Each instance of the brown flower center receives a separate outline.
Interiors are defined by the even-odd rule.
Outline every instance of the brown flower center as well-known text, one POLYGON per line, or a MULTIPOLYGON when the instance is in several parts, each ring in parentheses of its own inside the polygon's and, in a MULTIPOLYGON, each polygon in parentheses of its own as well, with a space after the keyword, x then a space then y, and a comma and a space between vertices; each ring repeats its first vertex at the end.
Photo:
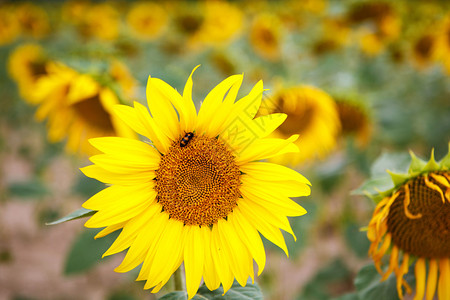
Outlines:
POLYGON ((422 58, 429 58, 431 55, 433 44, 434 44, 434 40, 433 36, 429 35, 424 35, 426 36, 421 37, 416 43, 414 47, 416 54, 422 58))
POLYGON ((181 221, 186 225, 199 225, 209 226, 217 223, 219 219, 224 218, 237 206, 237 200, 240 196, 239 190, 240 182, 240 171, 234 161, 234 156, 219 139, 200 136, 193 136, 184 147, 180 147, 181 136, 178 141, 174 141, 169 150, 161 159, 160 167, 156 172, 156 183, 157 199, 171 218, 181 221))
POLYGON ((362 110, 362 109, 356 106, 346 102, 342 101, 336 101, 339 116, 340 122, 341 120, 342 132, 345 134, 351 134, 356 133, 363 128, 367 124, 367 120, 366 116, 362 110))
POLYGON ((450 171, 439 171, 417 177, 405 184, 400 191, 399 195, 393 203, 390 209, 387 219, 388 230, 391 234, 393 243, 405 252, 416 256, 428 258, 442 258, 450 256, 450 200, 446 199, 450 193, 445 185, 450 179, 450 171))
POLYGON ((315 107, 305 101, 297 104, 297 108, 294 110, 285 106, 284 96, 280 96, 278 100, 278 105, 274 112, 277 113, 285 113, 288 117, 278 129, 282 133, 286 135, 290 135, 305 132, 303 131, 307 130, 312 121, 314 115, 315 107))
POLYGON ((78 102, 72 105, 72 107, 80 118, 82 119, 91 126, 96 128, 105 132, 114 132, 114 128, 112 123, 110 114, 105 110, 100 101, 98 94, 92 97, 78 102))

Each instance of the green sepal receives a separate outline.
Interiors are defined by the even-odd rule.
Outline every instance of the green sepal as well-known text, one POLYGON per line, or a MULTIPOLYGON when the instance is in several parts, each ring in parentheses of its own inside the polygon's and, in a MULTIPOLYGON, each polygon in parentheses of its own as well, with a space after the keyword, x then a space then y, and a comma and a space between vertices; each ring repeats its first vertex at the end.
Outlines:
POLYGON ((408 172, 409 174, 419 172, 423 170, 427 163, 423 160, 419 158, 410 150, 409 152, 411 157, 411 163, 408 172))
POLYGON ((439 170, 440 166, 439 165, 436 161, 434 155, 434 149, 432 149, 430 157, 430 159, 424 167, 423 170, 426 171, 430 171, 439 170))
POLYGON ((401 174, 392 172, 389 170, 387 170, 387 172, 390 176, 395 187, 402 184, 410 178, 410 175, 408 174, 401 174))
POLYGON ((440 168, 446 170, 450 169, 450 142, 449 145, 449 151, 445 157, 439 162, 440 166, 440 168))

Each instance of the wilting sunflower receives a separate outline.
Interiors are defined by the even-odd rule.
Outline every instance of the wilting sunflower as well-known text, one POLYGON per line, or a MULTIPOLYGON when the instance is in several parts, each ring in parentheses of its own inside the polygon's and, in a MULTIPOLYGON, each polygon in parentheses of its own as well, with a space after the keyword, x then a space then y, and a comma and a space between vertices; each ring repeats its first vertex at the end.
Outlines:
POLYGON ((34 85, 39 78, 47 73, 45 66, 48 60, 46 55, 42 47, 36 44, 24 44, 14 49, 14 50, 9 57, 8 62, 8 68, 10 76, 14 79, 18 86, 22 97, 29 102, 34 102, 32 94, 35 89, 34 85))
POLYGON ((153 40, 159 37, 162 33, 168 22, 168 15, 162 6, 156 3, 150 2, 136 2, 138 3, 133 3, 127 15, 126 19, 129 26, 132 30, 135 35, 140 39, 145 40, 153 40))
POLYGON ((371 118, 367 107, 364 102, 355 97, 335 96, 334 99, 336 103, 341 127, 340 135, 354 137, 358 146, 363 147, 367 145, 371 137, 373 126, 371 118))
POLYGON ((264 58, 273 61, 277 61, 280 57, 283 32, 282 24, 276 15, 272 14, 265 13, 259 15, 254 19, 250 29, 249 35, 250 42, 252 47, 256 54, 264 58))
POLYGON ((122 138, 99 138, 90 140, 93 146, 105 153, 89 158, 95 164, 81 169, 85 175, 111 185, 85 202, 83 207, 97 211, 86 223, 86 227, 94 228, 107 227, 96 236, 101 237, 122 228, 120 235, 103 256, 110 255, 129 249, 124 260, 115 270, 119 272, 127 272, 142 264, 137 280, 146 280, 145 289, 153 288, 152 292, 158 292, 184 261, 187 291, 190 299, 195 295, 202 278, 209 289, 214 290, 222 284, 225 292, 230 288, 235 278, 244 287, 249 277, 254 278, 253 258, 258 265, 258 274, 262 273, 265 263, 265 253, 259 233, 288 253, 280 228, 294 235, 286 216, 301 216, 307 211, 289 198, 310 195, 309 181, 291 169, 275 164, 257 161, 288 152, 297 152, 298 148, 291 142, 297 140, 295 135, 286 140, 266 137, 285 120, 286 114, 275 114, 254 118, 260 105, 263 91, 262 81, 258 82, 249 94, 235 103, 235 99, 243 79, 242 75, 231 76, 214 88, 205 98, 198 114, 191 97, 193 83, 191 74, 181 96, 177 91, 160 79, 149 78, 147 88, 147 99, 150 112, 141 104, 135 102, 134 107, 116 106, 114 110, 117 115, 138 133, 148 138, 152 142, 144 142, 122 138))
POLYGON ((288 116, 286 121, 273 133, 273 137, 284 138, 291 136, 293 134, 298 134, 299 138, 296 143, 300 149, 300 153, 290 153, 282 156, 271 158, 272 161, 279 163, 286 163, 292 165, 296 165, 308 159, 322 158, 328 154, 335 146, 340 127, 339 117, 336 105, 331 97, 323 91, 317 88, 310 86, 299 86, 280 90, 271 98, 267 98, 264 102, 259 112, 260 115, 266 115, 272 113, 286 113, 288 116))
POLYGON ((429 161, 425 162, 419 159, 411 152, 412 160, 408 174, 390 174, 396 187, 375 197, 378 202, 368 228, 368 237, 371 242, 369 253, 373 259, 378 270, 382 275, 382 280, 386 280, 393 271, 397 279, 397 289, 399 297, 403 298, 402 286, 405 286, 407 292, 411 294, 411 289, 403 278, 408 271, 409 265, 415 262, 416 289, 414 299, 433 299, 437 288, 438 300, 450 299, 450 157, 450 152, 438 164, 435 160, 433 152, 429 161), (390 249, 390 259, 388 269, 383 271, 381 266, 383 257, 388 254, 390 249))
POLYGON ((88 142, 89 138, 104 136, 122 136, 134 138, 135 134, 120 120, 111 114, 112 106, 119 103, 119 95, 109 87, 100 85, 93 77, 82 74, 62 64, 52 62, 47 65, 47 75, 43 76, 36 82, 33 98, 38 106, 35 117, 40 121, 47 119, 48 137, 51 142, 57 142, 67 137, 66 149, 73 153, 80 152, 90 154, 96 153, 88 142))

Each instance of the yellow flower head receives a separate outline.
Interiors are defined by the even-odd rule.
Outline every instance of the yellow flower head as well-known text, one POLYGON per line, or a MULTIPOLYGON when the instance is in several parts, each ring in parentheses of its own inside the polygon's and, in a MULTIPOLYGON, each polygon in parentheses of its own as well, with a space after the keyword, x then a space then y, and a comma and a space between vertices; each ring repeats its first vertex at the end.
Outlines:
POLYGON ((50 28, 49 20, 46 11, 42 8, 31 3, 24 3, 16 7, 16 17, 19 22, 22 33, 26 35, 30 36, 34 38, 41 38, 45 36, 48 32, 50 28))
POLYGON ((137 37, 143 40, 153 40, 157 38, 162 34, 163 30, 166 26, 168 21, 168 16, 166 12, 162 6, 156 3, 150 2, 138 2, 133 4, 128 13, 126 19, 129 26, 137 37))
POLYGON ((268 14, 259 14, 254 20, 251 26, 249 39, 253 49, 257 54, 266 59, 274 61, 278 60, 280 57, 281 46, 282 40, 283 30, 281 21, 278 19, 276 15, 268 14))
POLYGON ((436 60, 438 55, 438 45, 437 41, 436 36, 430 33, 426 33, 421 36, 413 43, 412 48, 412 57, 415 64, 419 69, 423 69, 428 66, 436 60))
POLYGON ((17 38, 20 33, 20 29, 19 24, 14 14, 13 10, 11 6, 2 5, 0 8, 0 46, 8 44, 12 42, 17 38))
POLYGON ((119 31, 120 19, 119 14, 115 7, 107 3, 101 3, 90 6, 86 11, 81 22, 78 26, 81 34, 86 37, 90 37, 93 36, 102 40, 114 40, 118 37, 119 31))
POLYGON ((382 275, 382 280, 386 280, 393 271, 397 279, 397 289, 399 297, 403 298, 402 286, 406 287, 406 292, 411 293, 411 289, 403 278, 408 271, 409 265, 415 262, 416 292, 414 299, 423 299, 432 300, 437 289, 438 299, 450 299, 450 170, 450 152, 438 164, 434 159, 433 152, 429 161, 425 162, 419 159, 411 152, 412 160, 408 174, 391 174, 395 187, 374 197, 378 201, 368 228, 368 237, 371 242, 369 254, 375 262, 375 266, 382 275), (388 254, 390 249, 390 257, 388 269, 383 271, 381 267, 383 257, 388 254), (427 272, 426 262, 428 262, 428 277, 427 272))
POLYGON ((263 91, 262 81, 258 82, 248 95, 234 102, 243 79, 242 75, 231 76, 214 88, 205 98, 198 113, 191 98, 193 82, 191 74, 187 81, 182 95, 162 80, 150 77, 147 86, 147 99, 149 110, 135 101, 134 107, 124 106, 114 106, 115 114, 138 133, 151 140, 146 142, 122 138, 101 138, 89 140, 95 147, 105 153, 89 158, 95 164, 81 169, 85 175, 111 185, 85 202, 82 207, 97 211, 86 223, 85 227, 107 227, 96 236, 101 237, 122 228, 120 235, 103 256, 110 255, 128 249, 125 258, 115 270, 119 272, 128 272, 143 263, 137 280, 146 280, 145 289, 153 288, 152 292, 157 292, 165 285, 173 273, 184 262, 187 291, 190 300, 195 295, 202 278, 209 289, 213 290, 222 285, 225 292, 230 288, 235 278, 244 287, 249 277, 254 278, 253 259, 258 265, 258 275, 262 272, 266 260, 264 248, 259 233, 288 253, 280 228, 294 235, 286 216, 299 216, 305 214, 305 210, 289 198, 310 195, 309 181, 291 169, 275 164, 257 161, 284 153, 299 151, 293 143, 296 139, 295 135, 286 140, 266 137, 286 119, 283 113, 254 118, 260 105, 263 91))
POLYGON ((276 137, 286 138, 293 134, 298 134, 299 138, 295 144, 301 149, 299 153, 292 153, 277 157, 271 159, 276 162, 296 165, 309 159, 312 160, 317 157, 322 158, 328 154, 334 147, 336 143, 336 139, 340 129, 339 118, 337 108, 333 100, 328 94, 321 90, 311 86, 299 86, 281 90, 272 98, 268 98, 263 104, 260 110, 260 115, 265 115, 269 113, 286 113, 288 116, 286 121, 274 132, 273 136, 276 137))
POLYGON ((446 14, 448 15, 444 18, 439 26, 438 34, 436 43, 438 59, 441 61, 447 73, 450 74, 450 14, 446 14))
POLYGON ((208 1, 204 4, 205 6, 204 19, 198 33, 198 38, 201 43, 215 45, 227 42, 236 37, 239 32, 242 28, 243 20, 243 14, 238 7, 225 1, 208 1))
POLYGON ((47 58, 42 47, 36 44, 25 44, 16 48, 11 54, 8 60, 8 68, 10 75, 17 83, 22 97, 29 102, 34 102, 32 95, 36 81, 42 76, 47 73, 45 66, 47 62, 47 58))
POLYGON ((50 142, 57 142, 67 137, 67 150, 74 153, 79 152, 92 154, 96 152, 88 142, 89 138, 104 136, 123 136, 131 138, 136 137, 132 131, 111 113, 112 106, 120 103, 117 94, 108 87, 102 86, 90 76, 82 74, 64 65, 57 63, 49 63, 47 67, 48 74, 37 81, 33 96, 39 106, 36 112, 36 118, 41 121, 47 118, 48 135, 50 142))

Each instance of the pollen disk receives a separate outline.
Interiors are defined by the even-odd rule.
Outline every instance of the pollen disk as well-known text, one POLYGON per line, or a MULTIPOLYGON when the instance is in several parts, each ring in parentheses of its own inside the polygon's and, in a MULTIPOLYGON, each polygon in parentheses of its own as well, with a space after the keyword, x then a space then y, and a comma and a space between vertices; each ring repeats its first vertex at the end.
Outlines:
POLYGON ((209 226, 217 223, 219 219, 224 218, 237 206, 237 200, 240 196, 239 190, 241 173, 234 161, 234 157, 231 152, 222 142, 215 138, 194 135, 185 147, 180 147, 180 140, 174 141, 166 154, 162 157, 159 168, 156 172, 156 183, 157 199, 171 218, 181 221, 186 225, 192 225, 209 226))
POLYGON ((393 243, 405 252, 419 257, 430 258, 445 258, 450 256, 450 199, 446 198, 450 196, 449 188, 450 172, 440 171, 417 177, 405 184, 400 191, 400 193, 396 199, 392 204, 387 219, 388 230, 391 234, 393 243))

